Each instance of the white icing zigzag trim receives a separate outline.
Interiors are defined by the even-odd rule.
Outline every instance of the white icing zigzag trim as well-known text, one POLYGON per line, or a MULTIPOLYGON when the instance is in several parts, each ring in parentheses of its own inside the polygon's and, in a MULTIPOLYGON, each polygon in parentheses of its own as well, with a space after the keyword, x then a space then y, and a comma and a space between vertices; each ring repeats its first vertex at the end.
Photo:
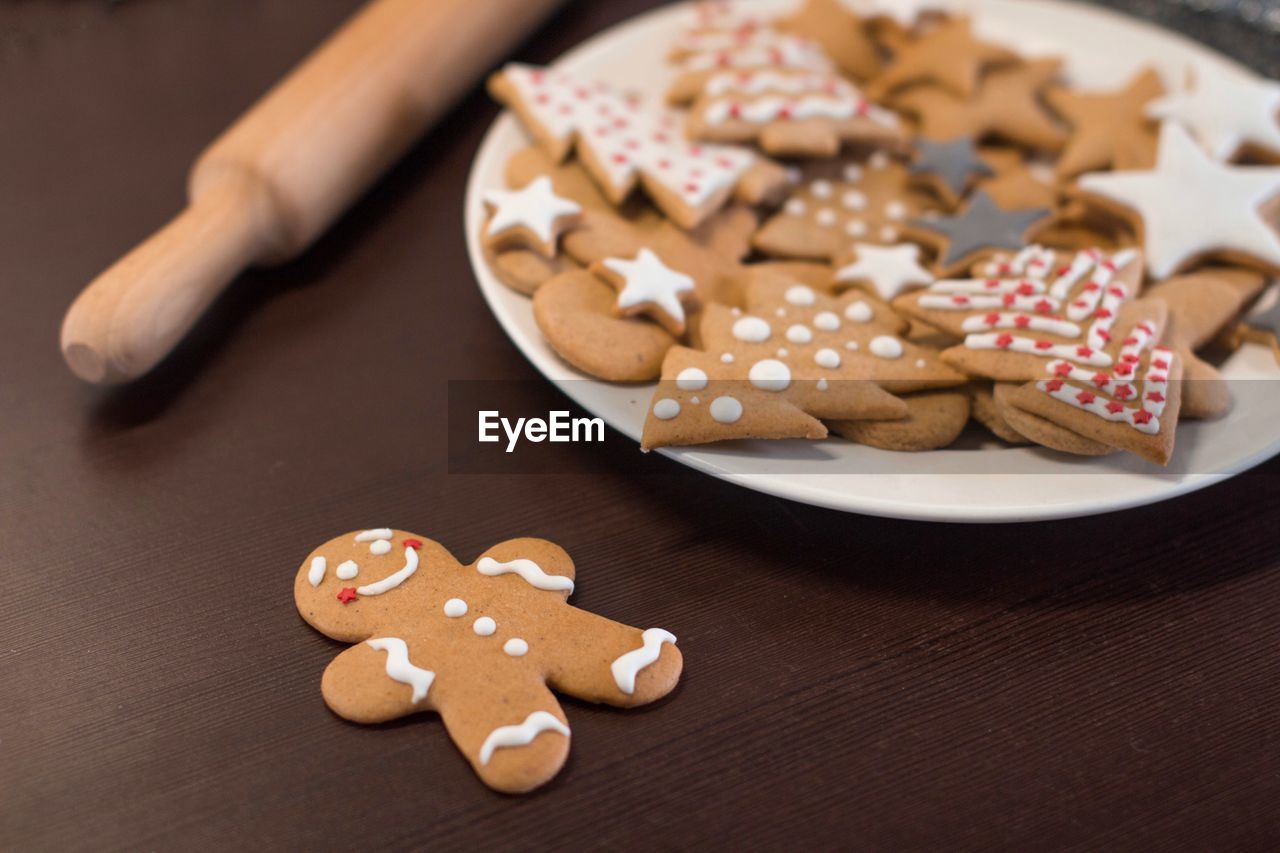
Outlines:
POLYGON ((400 638, 388 637, 365 641, 370 647, 387 653, 385 667, 387 675, 394 680, 411 686, 413 690, 411 701, 415 704, 426 698, 436 673, 413 665, 409 660, 407 644, 400 638))
POLYGON ((660 657, 662 644, 667 643, 676 644, 676 637, 668 631, 658 628, 651 628, 644 631, 642 635, 643 646, 619 656, 611 665, 611 670, 618 687, 624 694, 633 695, 635 688, 635 681, 639 671, 655 662, 660 657))
POLYGON ((316 556, 311 562, 308 574, 308 580, 311 586, 315 587, 319 585, 323 579, 327 568, 327 562, 324 556, 316 556))
POLYGON ((480 765, 487 765, 495 749, 528 745, 543 731, 555 731, 569 738, 571 732, 566 725, 549 712, 540 710, 529 714, 522 724, 500 727, 492 731, 483 743, 479 755, 480 765))
POLYGON ((405 548, 406 564, 401 570, 377 582, 356 588, 357 593, 362 596, 369 596, 381 594, 399 586, 416 572, 419 562, 417 551, 413 548, 405 548))
POLYGON ((566 590, 571 593, 574 588, 574 581, 566 576, 546 574, 536 562, 528 559, 517 559, 502 563, 490 557, 482 557, 475 566, 481 574, 493 577, 511 573, 516 574, 536 588, 543 590, 566 590))

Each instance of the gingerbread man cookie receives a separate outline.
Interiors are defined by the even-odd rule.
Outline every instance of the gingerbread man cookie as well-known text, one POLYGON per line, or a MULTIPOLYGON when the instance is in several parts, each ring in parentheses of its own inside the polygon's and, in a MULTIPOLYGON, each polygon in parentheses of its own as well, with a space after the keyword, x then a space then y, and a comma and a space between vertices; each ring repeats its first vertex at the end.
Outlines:
POLYGON ((627 708, 650 703, 670 693, 679 679, 683 661, 672 634, 660 628, 635 629, 566 604, 575 586, 575 564, 559 546, 541 539, 513 539, 492 547, 471 564, 461 564, 440 543, 404 531, 382 528, 340 535, 313 551, 298 570, 293 594, 299 612, 309 625, 334 640, 354 644, 331 661, 320 682, 325 703, 339 716, 357 723, 379 723, 430 710, 440 715, 451 738, 485 784, 507 793, 527 792, 551 780, 563 765, 569 752, 570 726, 552 690, 595 702, 627 708))

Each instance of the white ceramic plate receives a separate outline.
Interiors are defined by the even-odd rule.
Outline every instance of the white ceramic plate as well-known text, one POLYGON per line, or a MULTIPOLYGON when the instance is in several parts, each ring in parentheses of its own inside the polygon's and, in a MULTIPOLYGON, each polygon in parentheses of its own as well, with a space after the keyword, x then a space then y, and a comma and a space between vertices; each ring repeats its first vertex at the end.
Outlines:
MULTIPOLYGON (((921 520, 990 522, 1036 520, 1104 513, 1172 498, 1241 472, 1280 452, 1280 396, 1271 382, 1233 382, 1237 403, 1230 416, 1215 422, 1183 422, 1179 427, 1175 458, 1164 470, 1124 453, 1096 459, 1073 457, 1038 448, 1007 448, 992 441, 920 454, 893 453, 842 441, 740 441, 699 448, 665 449, 660 452, 700 471, 760 491, 797 501, 860 513, 921 520)), ((1223 56, 1178 35, 1096 7, 1051 0, 973 0, 977 33, 1032 54, 1051 53, 1065 56, 1069 79, 1084 86, 1113 87, 1144 65, 1153 64, 1172 82, 1194 63, 1243 70, 1223 56)), ((589 379, 559 359, 542 338, 533 319, 530 300, 503 287, 485 265, 478 237, 484 213, 482 191, 504 185, 503 168, 510 155, 529 142, 513 116, 504 113, 490 128, 473 164, 464 205, 469 254, 482 292, 505 331, 532 363, 584 408, 638 442, 652 386, 614 385, 589 379)), ((661 8, 609 29, 568 52, 555 66, 653 95, 664 91, 672 75, 661 59, 674 36, 693 19, 690 5, 661 8)), ((1280 378, 1269 349, 1246 345, 1223 366, 1227 377, 1237 380, 1280 378)), ((757 0, 750 10, 770 15, 794 5, 786 0, 757 0)))

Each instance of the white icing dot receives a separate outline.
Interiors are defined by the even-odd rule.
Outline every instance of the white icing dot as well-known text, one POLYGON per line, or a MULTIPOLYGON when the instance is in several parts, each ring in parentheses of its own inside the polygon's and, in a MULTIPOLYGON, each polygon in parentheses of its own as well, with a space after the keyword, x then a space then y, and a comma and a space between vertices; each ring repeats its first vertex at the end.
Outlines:
POLYGON ((458 618, 466 614, 468 610, 468 605, 464 600, 457 598, 451 598, 444 603, 443 610, 444 614, 450 618, 458 618))
POLYGON ((786 348, 779 348, 776 352, 778 358, 786 358, 789 354, 789 350, 786 348))
POLYGON ((763 390, 778 392, 786 389, 791 384, 791 372, 785 363, 772 359, 765 359, 754 363, 747 374, 752 385, 763 390))
POLYGON ((843 174, 845 181, 854 182, 860 181, 863 177, 863 171, 862 167, 856 164, 847 164, 843 170, 843 174))
POLYGON ((736 317, 742 315, 742 310, 737 307, 733 307, 730 311, 731 314, 736 317))
POLYGON ((816 179, 810 185, 810 191, 815 197, 824 199, 830 197, 832 193, 832 186, 829 181, 822 179, 816 179))
POLYGON ((390 551, 392 546, 390 541, 386 539, 380 539, 372 542, 370 546, 371 553, 375 555, 382 555, 386 554, 390 551))
POLYGON ((813 320, 813 325, 821 331, 830 332, 835 331, 839 329, 841 324, 837 315, 829 311, 823 311, 816 315, 813 320))
POLYGON ((867 227, 864 221, 854 219, 846 223, 845 228, 846 233, 852 237, 863 237, 867 232, 867 227))
POLYGON ((882 151, 875 151, 868 160, 868 165, 874 170, 884 170, 889 164, 889 159, 887 154, 882 151))
POLYGON ((865 209, 867 205, 867 197, 863 192, 856 190, 851 190, 843 194, 841 201, 842 205, 849 210, 860 211, 865 209))
POLYGON ((796 324, 789 327, 786 333, 787 340, 795 344, 807 344, 811 342, 813 337, 812 331, 806 326, 801 324, 796 324))
POLYGON ((841 363, 840 354, 833 349, 828 348, 824 348, 817 351, 814 356, 815 362, 821 367, 829 369, 835 369, 839 367, 841 363))
POLYGON ((674 418, 679 415, 681 409, 679 402, 671 398, 662 398, 655 402, 652 410, 655 417, 661 420, 669 420, 674 418))
POLYGON ((735 338, 741 341, 755 343, 763 342, 771 336, 771 328, 766 320, 752 316, 745 316, 735 322, 732 331, 735 338))
POLYGON ((520 638, 511 638, 503 645, 503 651, 508 655, 514 657, 520 657, 526 654, 529 649, 528 643, 520 638))
POLYGON ((850 341, 845 344, 846 349, 852 351, 856 351, 859 349, 859 345, 857 341, 850 341))
POLYGON ((917 368, 923 368, 927 365, 925 359, 921 358, 914 363, 917 368))
POLYGON ((886 359, 895 359, 901 357, 903 353, 903 347, 901 343, 897 338, 885 335, 881 335, 872 339, 869 345, 869 349, 873 355, 886 359))
POLYGON ((775 314, 777 317, 781 318, 785 317, 787 312, 785 308, 780 307, 776 309, 775 314))
POLYGON ((865 323, 870 322, 873 318, 873 312, 870 306, 863 301, 860 300, 847 306, 844 312, 845 317, 853 322, 860 323, 865 323))
POLYGON ((899 235, 897 230, 891 226, 884 226, 880 231, 880 239, 886 242, 893 242, 897 240, 899 235))
POLYGON ((721 396, 712 401, 709 408, 712 418, 719 423, 731 424, 739 420, 743 412, 742 404, 737 399, 730 396, 721 396))
POLYGON ((821 391, 825 391, 828 387, 828 381, 824 378, 818 379, 816 384, 817 390, 821 391))
POLYGON ((788 214, 794 216, 801 216, 805 214, 807 207, 802 199, 795 198, 788 201, 783 210, 788 214))
POLYGON ((335 573, 338 578, 344 580, 349 580, 357 576, 358 572, 358 565, 352 560, 347 560, 340 564, 337 568, 335 573))
POLYGON ((689 399, 690 404, 695 405, 700 404, 700 397, 694 396, 689 399))
POLYGON ((704 389, 708 382, 708 376, 704 371, 696 367, 689 367, 684 369, 677 375, 676 382, 677 387, 686 391, 695 391, 704 389))
POLYGON ((835 212, 828 208, 822 208, 815 213, 815 220, 818 225, 824 227, 831 227, 837 224, 837 217, 835 212))
POLYGON ((489 636, 496 632, 496 622, 491 618, 486 616, 476 619, 472 626, 475 633, 480 636, 489 636))
POLYGON ((895 220, 903 220, 906 216, 906 206, 900 201, 895 200, 886 204, 885 209, 885 213, 888 218, 895 220))
POLYGON ((784 296, 785 300, 792 305, 803 306, 810 306, 814 304, 816 300, 816 295, 812 288, 805 285, 793 285, 787 289, 784 296))
POLYGON ((720 359, 722 363, 727 364, 732 364, 735 360, 735 356, 731 353, 726 352, 721 355, 720 359))

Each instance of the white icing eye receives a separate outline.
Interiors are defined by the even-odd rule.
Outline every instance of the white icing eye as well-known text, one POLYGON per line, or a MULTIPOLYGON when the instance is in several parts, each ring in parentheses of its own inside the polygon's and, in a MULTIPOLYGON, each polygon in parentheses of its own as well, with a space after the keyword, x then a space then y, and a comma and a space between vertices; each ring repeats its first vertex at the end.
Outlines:
POLYGON ((824 348, 816 352, 814 356, 815 362, 821 367, 828 369, 835 369, 839 367, 841 363, 840 354, 833 349, 828 348, 824 348))
POLYGON ((679 402, 671 398, 663 398, 655 402, 653 409, 653 413, 655 417, 661 420, 670 420, 679 415, 681 408, 679 402))
POLYGON ((792 305, 803 306, 812 306, 816 300, 816 296, 812 288, 805 285, 793 285, 787 289, 784 295, 785 300, 792 305))
POLYGON ((870 305, 860 300, 847 306, 844 312, 845 317, 852 322, 861 323, 865 323, 870 322, 873 318, 873 312, 870 305))
POLYGON ((884 335, 873 338, 869 344, 869 349, 873 355, 886 359, 896 359, 903 355, 903 347, 900 341, 893 337, 884 335))
POLYGON ((384 555, 390 552, 392 545, 390 541, 386 539, 380 539, 372 542, 370 546, 370 552, 375 555, 384 555))
POLYGON ((712 401, 709 407, 710 414, 715 421, 725 424, 732 424, 739 420, 743 413, 743 406, 736 398, 729 396, 721 396, 712 401))
POLYGON ((338 578, 342 580, 349 580, 357 576, 358 572, 358 565, 352 560, 347 560, 340 564, 337 568, 335 573, 338 578))
POLYGON ((677 388, 687 391, 696 391, 704 389, 708 383, 708 376, 704 371, 696 367, 687 367, 678 374, 676 381, 677 388))
POLYGON ((771 328, 767 322, 761 318, 750 316, 745 316, 735 322, 732 330, 735 338, 741 341, 752 343, 759 343, 768 339, 771 334, 771 328))
POLYGON ((496 629, 496 622, 488 616, 477 618, 473 624, 473 631, 480 636, 489 636, 495 633, 496 629))
POLYGON ((529 649, 528 643, 520 638, 511 638, 503 645, 503 651, 508 655, 514 657, 519 657, 525 655, 529 649))
POLYGON ((444 603, 443 610, 444 614, 450 618, 458 618, 465 615, 468 610, 468 605, 464 600, 456 598, 451 598, 444 603))
POLYGON ((840 329, 840 321, 836 314, 829 311, 824 311, 816 315, 813 321, 815 327, 822 331, 831 332, 840 329))
POLYGON ((788 328, 786 335, 788 341, 795 344, 807 344, 811 342, 813 337, 812 331, 806 326, 801 324, 795 324, 788 328))
POLYGON ((786 389, 791 384, 791 372, 785 363, 772 359, 765 359, 755 363, 749 370, 748 377, 752 385, 763 390, 778 392, 786 389))

